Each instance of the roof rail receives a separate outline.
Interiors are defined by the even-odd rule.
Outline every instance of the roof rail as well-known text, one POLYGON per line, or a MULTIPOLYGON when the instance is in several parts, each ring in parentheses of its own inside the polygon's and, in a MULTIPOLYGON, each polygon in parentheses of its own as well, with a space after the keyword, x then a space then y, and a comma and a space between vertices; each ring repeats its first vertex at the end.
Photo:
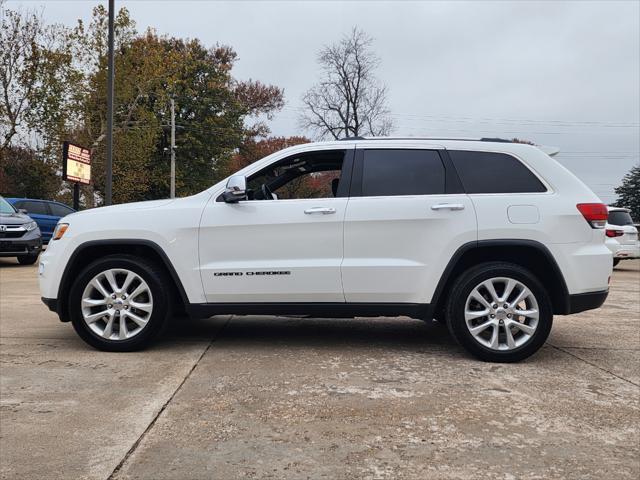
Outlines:
POLYGON ((441 140, 454 141, 479 141, 486 142, 509 143, 514 143, 512 140, 499 138, 490 138, 486 137, 480 138, 458 137, 369 137, 356 136, 352 137, 346 137, 337 140, 342 141, 365 140, 369 141, 386 140, 433 140, 437 141, 441 140))
POLYGON ((514 143, 514 141, 513 140, 498 138, 481 138, 480 141, 489 142, 508 143, 514 143))

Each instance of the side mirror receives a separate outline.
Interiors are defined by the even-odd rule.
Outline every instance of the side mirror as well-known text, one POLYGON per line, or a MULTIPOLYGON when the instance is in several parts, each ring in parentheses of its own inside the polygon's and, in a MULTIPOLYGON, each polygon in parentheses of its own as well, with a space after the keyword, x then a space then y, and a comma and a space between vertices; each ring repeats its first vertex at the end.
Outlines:
POLYGON ((247 200, 247 194, 246 177, 242 175, 235 175, 231 176, 227 182, 225 190, 222 195, 223 198, 226 203, 236 203, 242 200, 247 200))
POLYGON ((21 209, 23 208, 19 209, 18 208, 18 213, 22 214, 26 214, 24 215, 28 214, 28 211, 25 209, 21 209))

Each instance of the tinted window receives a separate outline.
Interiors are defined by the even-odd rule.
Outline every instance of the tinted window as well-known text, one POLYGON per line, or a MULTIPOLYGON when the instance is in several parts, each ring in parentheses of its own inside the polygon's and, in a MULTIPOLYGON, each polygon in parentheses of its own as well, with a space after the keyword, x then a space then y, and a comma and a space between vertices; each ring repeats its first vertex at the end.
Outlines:
POLYGON ((290 157, 271 165, 249 177, 247 183, 249 200, 296 199, 331 198, 337 195, 340 182, 345 154, 345 150, 328 150, 301 154, 290 157))
POLYGON ((27 209, 28 214, 32 214, 49 215, 47 208, 45 203, 41 202, 29 201, 24 201, 17 204, 20 205, 16 208, 27 209))
POLYGON ((366 150, 364 154, 362 178, 362 196, 426 195, 431 194, 443 194, 445 190, 445 170, 438 152, 430 150, 400 150, 383 149, 379 150, 366 150))
POLYGON ((608 215, 608 223, 619 226, 633 225, 632 219, 629 213, 624 211, 611 211, 608 215))
POLYGON ((501 153, 465 151, 448 151, 464 187, 467 193, 514 193, 545 192, 546 188, 534 174, 517 159, 513 156, 501 153))
POLYGON ((51 215, 62 217, 63 217, 72 213, 74 212, 71 208, 61 205, 51 203, 53 204, 49 204, 49 206, 51 210, 51 215))

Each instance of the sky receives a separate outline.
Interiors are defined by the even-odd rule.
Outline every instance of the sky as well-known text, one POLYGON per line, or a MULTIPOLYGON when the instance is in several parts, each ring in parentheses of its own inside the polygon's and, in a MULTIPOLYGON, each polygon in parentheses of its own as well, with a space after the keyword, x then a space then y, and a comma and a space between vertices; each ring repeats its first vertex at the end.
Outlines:
MULTIPOLYGON (((270 122, 272 134, 286 136, 306 134, 298 125, 302 94, 318 79, 317 52, 357 26, 374 38, 373 48, 381 61, 376 76, 389 87, 389 104, 397 136, 433 136, 525 138, 539 144, 559 147, 561 152, 556 158, 585 182, 607 203, 616 200, 613 190, 627 171, 640 161, 640 1, 348 1, 136 1, 116 0, 116 7, 127 7, 141 32, 151 26, 160 34, 200 39, 205 45, 225 44, 233 47, 240 56, 233 73, 239 79, 253 79, 283 87, 287 106, 270 122)), ((6 7, 41 8, 46 21, 73 25, 78 18, 88 20, 96 0, 28 1, 9 0, 6 7)))

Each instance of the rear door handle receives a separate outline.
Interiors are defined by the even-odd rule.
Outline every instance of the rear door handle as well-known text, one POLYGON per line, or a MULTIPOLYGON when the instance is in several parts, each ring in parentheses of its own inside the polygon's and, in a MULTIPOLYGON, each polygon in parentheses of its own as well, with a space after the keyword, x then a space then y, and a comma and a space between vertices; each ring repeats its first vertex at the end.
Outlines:
POLYGON ((309 215, 312 214, 322 214, 324 215, 337 213, 335 208, 327 207, 314 207, 312 208, 306 209, 305 208, 304 213, 309 215))
POLYGON ((464 209, 464 205, 462 204, 455 204, 444 203, 440 204, 436 204, 431 206, 431 209, 435 211, 440 210, 450 210, 455 211, 464 209))

